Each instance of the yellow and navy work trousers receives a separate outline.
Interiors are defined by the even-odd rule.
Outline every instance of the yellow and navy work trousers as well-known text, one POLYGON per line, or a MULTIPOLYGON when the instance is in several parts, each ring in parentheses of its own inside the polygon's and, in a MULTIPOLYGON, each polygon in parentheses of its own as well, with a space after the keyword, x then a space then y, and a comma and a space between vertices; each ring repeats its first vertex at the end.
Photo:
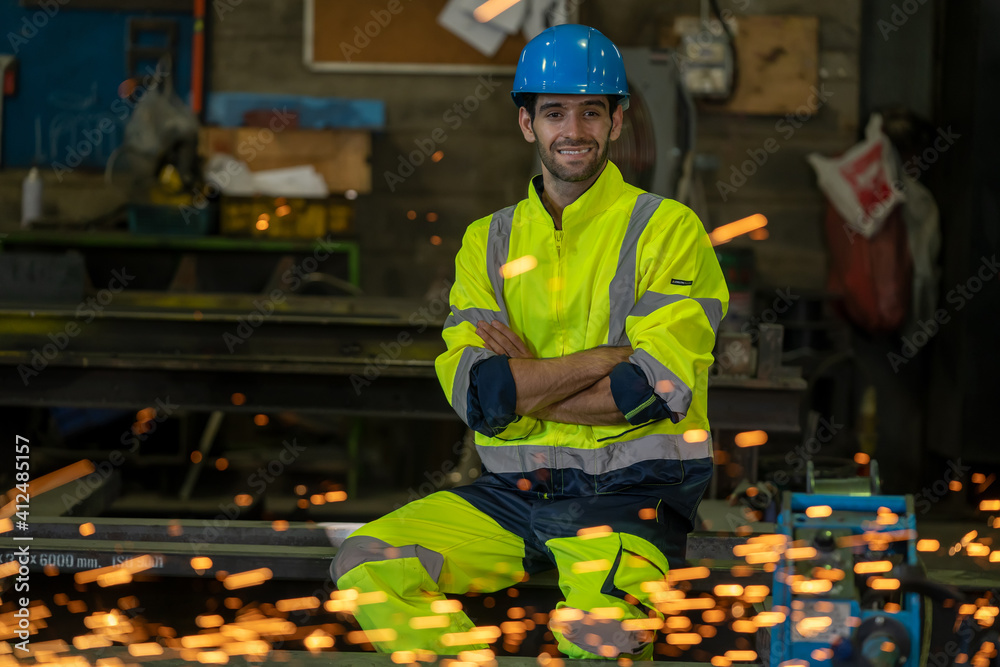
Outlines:
POLYGON ((475 626, 465 613, 441 602, 450 594, 494 592, 524 581, 525 575, 556 568, 563 597, 549 625, 561 651, 571 658, 615 658, 625 654, 637 659, 652 658, 652 632, 622 626, 622 621, 660 617, 643 582, 664 580, 671 565, 681 566, 692 522, 656 496, 624 493, 563 497, 519 491, 487 473, 476 484, 440 492, 412 502, 354 532, 341 546, 332 565, 332 577, 341 590, 354 589, 365 603, 356 606, 355 616, 379 652, 422 649, 445 655, 487 647, 482 638, 467 634, 475 626))

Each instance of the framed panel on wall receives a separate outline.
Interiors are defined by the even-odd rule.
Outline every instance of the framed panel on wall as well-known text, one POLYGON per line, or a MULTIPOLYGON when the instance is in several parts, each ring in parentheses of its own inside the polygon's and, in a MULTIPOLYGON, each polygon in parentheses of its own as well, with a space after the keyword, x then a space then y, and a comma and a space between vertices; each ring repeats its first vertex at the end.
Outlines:
POLYGON ((438 18, 451 0, 305 0, 304 33, 304 63, 313 71, 341 72, 428 73, 448 74, 513 73, 520 53, 526 42, 520 30, 506 36, 493 56, 486 55, 438 23, 438 18))

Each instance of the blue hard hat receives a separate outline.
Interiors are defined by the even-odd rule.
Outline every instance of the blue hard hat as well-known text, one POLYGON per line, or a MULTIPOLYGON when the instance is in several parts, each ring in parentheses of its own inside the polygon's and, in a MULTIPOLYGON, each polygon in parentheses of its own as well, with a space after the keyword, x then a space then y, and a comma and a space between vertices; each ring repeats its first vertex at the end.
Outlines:
POLYGON ((548 28, 526 44, 521 53, 516 69, 514 86, 511 95, 516 105, 522 106, 522 93, 617 95, 624 110, 629 106, 629 92, 623 60, 620 52, 612 42, 596 29, 577 24, 564 24, 548 28))

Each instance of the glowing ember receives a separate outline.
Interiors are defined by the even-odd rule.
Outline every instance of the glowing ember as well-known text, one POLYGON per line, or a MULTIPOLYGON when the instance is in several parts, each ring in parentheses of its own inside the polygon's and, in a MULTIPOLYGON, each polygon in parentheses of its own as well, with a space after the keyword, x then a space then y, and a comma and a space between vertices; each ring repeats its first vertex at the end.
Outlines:
POLYGON ((204 557, 196 557, 191 559, 190 564, 193 569, 202 571, 207 570, 211 568, 213 564, 212 558, 204 557))
POLYGON ((574 562, 571 567, 572 572, 576 574, 581 574, 602 571, 607 571, 611 569, 611 563, 606 559, 598 559, 596 560, 574 562))
POLYGON ((529 271, 537 267, 537 259, 531 255, 527 255, 513 260, 501 266, 501 274, 505 279, 509 279, 513 277, 529 271))
POLYGON ((582 528, 577 531, 577 536, 583 539, 589 539, 602 537, 610 535, 613 532, 610 526, 604 525, 599 526, 582 528))
POLYGON ((767 441, 767 433, 762 430, 756 430, 754 431, 750 431, 738 433, 735 437, 735 444, 739 447, 743 448, 764 445, 767 441))
POLYGON ((268 568, 259 568, 257 569, 248 571, 241 573, 231 574, 225 577, 223 581, 223 585, 226 589, 231 590, 259 585, 273 577, 272 571, 268 568))
POLYGON ((859 562, 854 565, 854 571, 859 574, 879 573, 888 572, 893 569, 893 565, 890 561, 883 560, 879 561, 859 562))
POLYGON ((447 616, 443 615, 415 617, 409 618, 409 624, 411 628, 416 629, 439 628, 449 627, 451 620, 447 616))
POLYGON ((710 575, 709 568, 701 566, 689 568, 673 569, 668 572, 668 580, 671 582, 687 580, 693 580, 706 578, 710 575))
POLYGON ((724 654, 727 659, 734 661, 753 661, 757 659, 757 653, 752 650, 729 650, 724 654))
POLYGON ((784 622, 786 618, 785 614, 779 611, 765 611, 757 614, 753 620, 756 625, 760 627, 770 627, 784 622))
POLYGON ((284 612, 311 609, 317 609, 320 605, 320 600, 316 597, 304 597, 300 598, 280 600, 274 604, 279 611, 284 612))
POLYGON ((707 441, 709 436, 706 430, 698 429, 692 429, 684 432, 683 437, 684 441, 688 443, 698 443, 707 441))
POLYGON ((155 642, 149 642, 145 643, 139 643, 129 644, 128 649, 129 654, 138 657, 152 656, 161 655, 163 652, 163 647, 159 644, 155 642))
POLYGON ((805 512, 806 516, 813 518, 820 518, 827 517, 832 515, 832 507, 825 505, 821 505, 819 506, 813 506, 806 509, 805 512))

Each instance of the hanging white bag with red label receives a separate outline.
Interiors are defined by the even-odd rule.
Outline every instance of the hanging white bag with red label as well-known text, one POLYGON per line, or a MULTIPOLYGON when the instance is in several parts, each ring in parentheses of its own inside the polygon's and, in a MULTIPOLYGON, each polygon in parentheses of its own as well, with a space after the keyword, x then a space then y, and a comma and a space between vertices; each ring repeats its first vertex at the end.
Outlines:
POLYGON ((897 175, 897 162, 890 140, 881 132, 882 120, 880 114, 873 114, 866 128, 866 138, 839 157, 828 158, 815 153, 809 155, 808 160, 817 173, 819 187, 845 222, 845 232, 858 233, 869 239, 879 230, 893 208, 905 199, 897 175))

